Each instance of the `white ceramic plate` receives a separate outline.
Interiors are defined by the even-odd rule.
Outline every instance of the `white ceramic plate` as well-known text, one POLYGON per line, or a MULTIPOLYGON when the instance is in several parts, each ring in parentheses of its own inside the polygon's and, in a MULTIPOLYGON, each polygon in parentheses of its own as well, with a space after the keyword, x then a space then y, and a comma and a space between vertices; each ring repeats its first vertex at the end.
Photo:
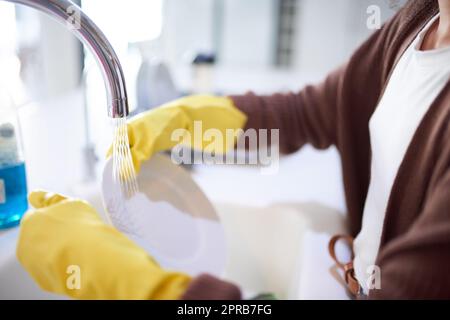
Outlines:
POLYGON ((226 247, 224 230, 212 205, 190 176, 186 170, 172 163, 169 157, 162 155, 155 155, 152 159, 142 165, 138 178, 140 193, 128 200, 118 197, 120 187, 113 181, 112 166, 112 159, 108 160, 103 171, 102 190, 103 202, 111 223, 149 252, 164 268, 186 272, 194 276, 204 272, 218 276, 222 275, 226 262, 226 247))

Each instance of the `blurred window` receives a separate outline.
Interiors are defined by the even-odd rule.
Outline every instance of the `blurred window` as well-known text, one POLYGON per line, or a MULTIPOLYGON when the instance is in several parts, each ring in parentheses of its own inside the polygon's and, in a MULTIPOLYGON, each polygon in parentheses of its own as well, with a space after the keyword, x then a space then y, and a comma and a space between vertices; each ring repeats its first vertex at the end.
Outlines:
POLYGON ((296 33, 296 29, 298 13, 298 0, 278 0, 278 26, 276 43, 276 58, 275 65, 281 67, 290 67, 293 62, 294 49, 296 33))

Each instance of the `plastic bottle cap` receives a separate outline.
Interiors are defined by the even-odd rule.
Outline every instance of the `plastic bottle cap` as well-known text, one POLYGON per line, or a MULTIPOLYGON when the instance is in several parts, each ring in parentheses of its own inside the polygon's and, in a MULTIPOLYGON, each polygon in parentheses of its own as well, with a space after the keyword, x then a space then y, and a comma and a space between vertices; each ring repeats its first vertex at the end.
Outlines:
POLYGON ((12 138, 14 135, 14 128, 12 124, 8 123, 0 125, 0 137, 5 138, 12 138))

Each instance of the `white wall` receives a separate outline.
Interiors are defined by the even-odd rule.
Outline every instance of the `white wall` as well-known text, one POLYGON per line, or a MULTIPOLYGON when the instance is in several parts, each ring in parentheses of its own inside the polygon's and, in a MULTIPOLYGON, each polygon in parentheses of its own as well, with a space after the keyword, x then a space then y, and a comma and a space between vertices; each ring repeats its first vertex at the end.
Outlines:
POLYGON ((220 63, 235 66, 256 66, 261 67, 269 65, 273 59, 274 34, 276 30, 276 13, 275 0, 222 0, 223 8, 221 19, 223 23, 219 35, 215 33, 218 21, 215 21, 214 8, 214 0, 166 0, 164 4, 164 18, 162 36, 164 58, 173 66, 187 61, 189 54, 194 54, 200 51, 213 51, 217 42, 220 48, 220 63))
POLYGON ((393 15, 394 11, 388 8, 387 0, 300 0, 300 12, 298 22, 298 31, 296 45, 296 51, 295 68, 303 72, 313 72, 324 73, 329 71, 344 62, 361 42, 369 36, 372 31, 367 28, 366 22, 368 15, 366 11, 369 5, 378 5, 381 9, 381 17, 384 22, 393 15))
POLYGON ((273 0, 225 0, 224 3, 223 35, 220 62, 226 65, 253 67, 263 67, 272 64, 274 60, 276 24, 277 3, 273 0))
POLYGON ((209 0, 165 0, 163 10, 164 19, 161 39, 163 47, 163 58, 171 64, 175 65, 187 59, 187 55, 191 53, 193 54, 198 51, 211 51, 213 47, 213 1, 209 0))
MULTIPOLYGON (((218 0, 222 5, 222 27, 219 40, 215 32, 214 0, 165 0, 164 9, 164 24, 162 36, 163 48, 163 58, 173 66, 187 63, 186 53, 213 50, 216 42, 220 46, 220 65, 235 68, 273 68, 275 45, 275 36, 277 29, 277 0, 218 0)), ((389 1, 385 0, 299 0, 297 34, 294 42, 295 50, 292 71, 297 72, 324 74, 345 61, 353 51, 372 31, 367 28, 366 22, 368 16, 366 12, 368 5, 378 5, 381 9, 383 22, 393 15, 394 11, 389 8, 389 1)))
POLYGON ((40 19, 42 33, 41 34, 41 41, 40 48, 43 61, 43 75, 45 86, 45 92, 49 97, 68 93, 73 90, 78 86, 80 77, 80 44, 75 36, 62 25, 42 13, 40 19))

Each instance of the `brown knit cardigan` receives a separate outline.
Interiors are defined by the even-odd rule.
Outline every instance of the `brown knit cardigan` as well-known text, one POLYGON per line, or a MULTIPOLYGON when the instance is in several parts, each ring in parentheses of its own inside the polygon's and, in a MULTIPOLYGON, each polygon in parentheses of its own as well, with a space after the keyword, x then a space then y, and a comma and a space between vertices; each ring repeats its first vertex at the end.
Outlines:
MULTIPOLYGON (((376 32, 357 50, 346 64, 329 75, 321 84, 308 86, 297 93, 277 94, 269 96, 258 96, 251 93, 231 97, 237 107, 248 115, 247 128, 280 129, 280 149, 287 153, 294 152, 307 143, 322 150, 335 144, 341 156, 350 231, 354 237, 360 232, 363 211, 370 179, 371 152, 368 123, 377 106, 394 68, 402 54, 431 18, 439 12, 437 0, 412 0, 397 15, 376 32)), ((376 263, 381 269, 381 289, 370 291, 369 299, 450 298, 450 81, 433 103, 416 132, 396 176, 388 203, 379 252, 376 263)), ((206 298, 207 292, 201 293, 206 281, 216 294, 220 292, 221 283, 216 288, 208 277, 200 277, 194 281, 186 294, 187 298, 195 292, 206 298)), ((227 284, 226 294, 231 298, 238 298, 237 290, 227 284)), ((222 299, 228 296, 218 295, 222 299)))

